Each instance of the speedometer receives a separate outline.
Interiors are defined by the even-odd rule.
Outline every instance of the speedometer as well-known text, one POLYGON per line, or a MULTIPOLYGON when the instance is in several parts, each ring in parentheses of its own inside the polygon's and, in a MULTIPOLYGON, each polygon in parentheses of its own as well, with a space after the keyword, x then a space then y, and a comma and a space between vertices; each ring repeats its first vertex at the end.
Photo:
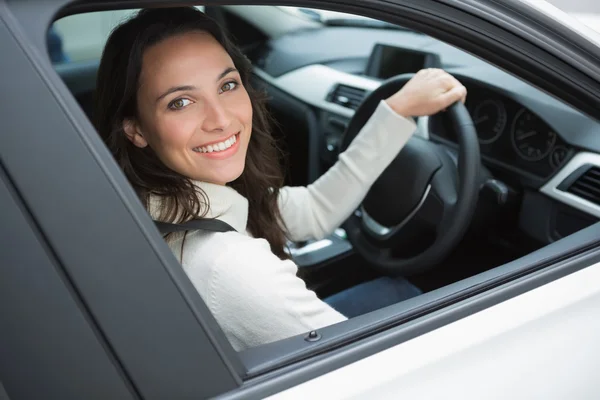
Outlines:
POLYGON ((551 151, 556 141, 556 133, 551 130, 541 119, 531 112, 523 108, 517 114, 513 122, 511 138, 513 146, 518 155, 525 160, 530 161, 538 161, 546 157, 551 151))
POLYGON ((480 144, 490 144, 496 141, 500 137, 506 126, 507 118, 506 110, 502 102, 494 100, 488 99, 478 104, 473 111, 473 118, 480 144))

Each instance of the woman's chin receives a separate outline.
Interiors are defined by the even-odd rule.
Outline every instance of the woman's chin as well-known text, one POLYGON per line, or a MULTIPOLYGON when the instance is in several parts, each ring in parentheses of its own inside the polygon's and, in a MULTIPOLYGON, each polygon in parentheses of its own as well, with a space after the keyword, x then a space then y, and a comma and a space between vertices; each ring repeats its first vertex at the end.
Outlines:
POLYGON ((232 168, 229 170, 223 171, 219 171, 219 173, 212 174, 209 176, 199 177, 201 181, 221 185, 225 185, 234 181, 239 178, 242 174, 244 170, 243 164, 241 167, 232 168))

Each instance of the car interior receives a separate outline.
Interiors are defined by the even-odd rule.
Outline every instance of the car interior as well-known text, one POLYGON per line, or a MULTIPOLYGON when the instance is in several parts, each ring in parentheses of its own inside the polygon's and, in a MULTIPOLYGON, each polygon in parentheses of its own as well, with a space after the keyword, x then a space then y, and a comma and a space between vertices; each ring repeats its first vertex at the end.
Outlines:
MULTIPOLYGON (((275 135, 288 157, 284 164, 287 185, 308 185, 331 167, 344 146, 344 136, 363 101, 384 82, 396 76, 415 73, 422 68, 443 68, 459 79, 468 89, 466 107, 477 131, 481 160, 477 185, 478 200, 467 230, 450 252, 438 262, 410 275, 408 279, 426 293, 508 263, 593 224, 600 219, 600 128, 598 122, 531 85, 476 57, 427 35, 385 22, 338 13, 291 7, 207 6, 202 9, 222 24, 250 59, 254 67, 253 85, 265 90, 269 97, 269 108, 276 122, 275 135)), ((329 237, 321 240, 290 244, 289 250, 309 288, 322 298, 386 273, 356 250, 348 233, 348 227, 344 224, 329 237)), ((61 43, 48 46, 56 70, 85 113, 91 118, 96 74, 100 55, 99 51, 86 53, 79 29, 86 23, 85 14, 59 18, 51 29, 61 43), (65 57, 53 58, 54 51, 64 52, 65 57)), ((431 141, 458 167, 459 140, 449 111, 434 116, 417 118, 418 139, 431 141)), ((395 245, 389 251, 399 258, 409 258, 426 249, 435 241, 435 232, 425 229, 411 234, 410 245, 395 245)), ((127 14, 120 10, 110 21, 112 26, 127 14)), ((408 166, 409 174, 415 173, 419 166, 408 166)), ((100 52, 102 41, 94 39, 100 52)))

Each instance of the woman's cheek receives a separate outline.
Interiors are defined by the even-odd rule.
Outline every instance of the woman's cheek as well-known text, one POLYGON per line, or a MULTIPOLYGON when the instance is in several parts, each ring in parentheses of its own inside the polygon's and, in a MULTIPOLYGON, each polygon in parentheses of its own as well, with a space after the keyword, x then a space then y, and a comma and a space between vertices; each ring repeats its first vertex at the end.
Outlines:
POLYGON ((186 144, 197 129, 199 123, 198 118, 191 113, 175 112, 171 114, 181 114, 179 115, 168 115, 160 125, 161 129, 163 142, 167 142, 173 144, 186 144))

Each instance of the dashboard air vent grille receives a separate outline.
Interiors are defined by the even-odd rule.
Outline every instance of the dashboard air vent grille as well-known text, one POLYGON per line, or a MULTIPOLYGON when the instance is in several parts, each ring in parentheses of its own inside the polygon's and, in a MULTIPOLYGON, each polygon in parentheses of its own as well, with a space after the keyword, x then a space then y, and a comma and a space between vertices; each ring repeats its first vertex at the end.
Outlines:
POLYGON ((356 110, 363 100, 366 94, 365 90, 349 86, 338 84, 332 91, 329 95, 327 100, 330 102, 341 105, 341 106, 356 110))
POLYGON ((582 173, 571 183, 566 187, 566 191, 572 194, 582 198, 595 204, 600 205, 600 167, 592 166, 588 165, 582 173))

